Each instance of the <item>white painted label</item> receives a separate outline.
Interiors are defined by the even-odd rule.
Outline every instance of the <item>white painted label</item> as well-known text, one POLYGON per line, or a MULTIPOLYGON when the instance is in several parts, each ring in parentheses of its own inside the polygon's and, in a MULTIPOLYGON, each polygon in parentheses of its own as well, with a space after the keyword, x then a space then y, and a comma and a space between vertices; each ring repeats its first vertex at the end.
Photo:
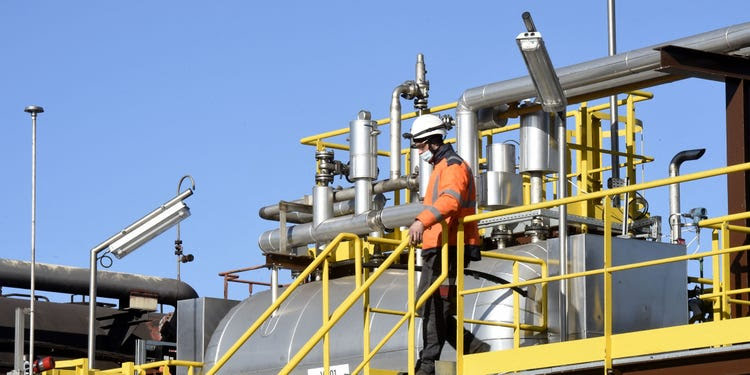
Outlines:
POLYGON ((346 364, 339 365, 329 366, 329 374, 324 374, 324 369, 323 367, 312 369, 308 369, 307 374, 309 375, 349 375, 350 373, 349 365, 346 364))

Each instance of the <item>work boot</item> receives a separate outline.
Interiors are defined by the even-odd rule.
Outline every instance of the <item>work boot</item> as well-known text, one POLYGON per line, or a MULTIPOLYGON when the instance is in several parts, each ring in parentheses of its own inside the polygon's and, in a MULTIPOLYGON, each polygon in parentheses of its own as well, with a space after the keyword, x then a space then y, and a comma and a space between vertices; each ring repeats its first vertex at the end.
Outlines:
POLYGON ((469 352, 465 354, 471 354, 482 353, 490 351, 491 347, 490 345, 483 341, 476 339, 469 346, 468 351, 469 352))

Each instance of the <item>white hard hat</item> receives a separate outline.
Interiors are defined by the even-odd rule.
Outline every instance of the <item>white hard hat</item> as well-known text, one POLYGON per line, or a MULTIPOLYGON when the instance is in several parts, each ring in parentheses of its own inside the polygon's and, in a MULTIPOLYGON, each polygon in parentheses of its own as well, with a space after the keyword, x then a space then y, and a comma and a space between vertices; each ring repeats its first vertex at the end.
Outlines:
POLYGON ((413 121, 411 128, 411 132, 404 135, 407 138, 411 138, 412 140, 419 139, 423 139, 435 135, 441 135, 443 139, 446 137, 447 131, 446 127, 442 119, 436 115, 432 114, 426 114, 418 117, 413 121))

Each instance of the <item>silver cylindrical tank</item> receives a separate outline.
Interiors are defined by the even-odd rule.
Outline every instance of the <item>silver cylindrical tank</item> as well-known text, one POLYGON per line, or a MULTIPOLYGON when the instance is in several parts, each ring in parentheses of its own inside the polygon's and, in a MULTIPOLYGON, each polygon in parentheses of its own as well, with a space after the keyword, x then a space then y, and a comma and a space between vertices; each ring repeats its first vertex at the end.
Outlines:
POLYGON ((366 178, 372 180, 377 177, 377 156, 375 151, 377 150, 376 137, 378 131, 376 122, 371 120, 369 111, 359 111, 357 119, 350 121, 350 165, 349 178, 353 180, 361 178, 366 178))
POLYGON ((480 188, 478 192, 478 200, 480 206, 488 209, 499 209, 522 204, 522 180, 521 176, 515 173, 515 145, 508 143, 494 143, 487 145, 487 170, 480 173, 479 179, 480 183, 480 188))
MULTIPOLYGON (((221 370, 221 374, 276 374, 296 353, 321 325, 321 291, 319 281, 302 285, 295 295, 280 307, 277 316, 269 318, 239 351, 221 370)), ((270 304, 270 295, 264 292, 252 296, 234 308, 224 317, 213 334, 206 350, 206 368, 210 368, 217 360, 270 304)), ((331 332, 331 366, 347 364, 352 371, 361 360, 363 345, 361 300, 343 317, 331 332)), ((511 323, 513 319, 512 291, 502 290, 469 296, 465 301, 465 317, 511 323)), ((370 292, 371 307, 404 311, 407 294, 406 271, 392 270, 387 272, 375 283, 370 292)), ((407 327, 403 326, 371 362, 372 367, 405 371, 407 360, 407 327)), ((513 329, 491 326, 466 325, 476 336, 490 344, 493 349, 511 348, 513 344, 513 329)), ((541 288, 529 287, 529 298, 521 298, 522 323, 541 324, 541 288)), ((471 269, 512 280, 512 263, 486 258, 482 261, 470 264, 471 269)), ((373 347, 395 324, 399 317, 373 313, 369 329, 373 347)), ((353 276, 330 280, 331 312, 354 288, 353 276)), ((291 374, 308 374, 308 370, 322 367, 322 344, 318 344, 291 374)), ((540 245, 522 245, 511 250, 515 254, 546 259, 546 250, 540 245)), ((523 267, 519 270, 521 280, 539 277, 539 266, 523 267)), ((495 284, 484 279, 466 276, 466 288, 476 288, 495 284)), ((545 342, 546 335, 533 335, 523 334, 522 345, 531 345, 545 342)), ((447 344, 443 352, 443 358, 455 357, 455 351, 447 344)), ((416 342, 421 345, 421 322, 417 320, 416 342)))
POLYGON ((555 151, 557 142, 555 140, 556 131, 550 127, 550 119, 548 114, 542 111, 521 115, 520 126, 520 166, 519 170, 521 173, 530 172, 552 172, 557 170, 557 155, 555 151))
POLYGON ((487 146, 488 170, 493 171, 515 173, 515 145, 508 143, 492 143, 487 146))

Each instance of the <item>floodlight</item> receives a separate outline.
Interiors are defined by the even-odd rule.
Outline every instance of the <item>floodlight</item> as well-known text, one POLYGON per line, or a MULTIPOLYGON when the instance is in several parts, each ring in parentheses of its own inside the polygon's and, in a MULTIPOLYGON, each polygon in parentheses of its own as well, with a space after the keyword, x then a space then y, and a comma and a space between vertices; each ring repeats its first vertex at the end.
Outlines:
POLYGON ((536 31, 532 32, 524 32, 518 35, 516 40, 522 54, 528 70, 540 99, 542 107, 545 112, 551 112, 556 113, 565 110, 567 105, 567 101, 545 46, 541 33, 536 31))
POLYGON ((98 254, 107 250, 119 259, 127 255, 136 249, 186 218, 190 215, 190 210, 182 201, 193 194, 193 189, 188 189, 178 195, 140 219, 95 247, 90 251, 90 274, 88 344, 88 357, 89 369, 95 368, 96 339, 95 334, 95 316, 97 280, 96 276, 97 268, 98 254))
POLYGON ((131 231, 109 245, 109 252, 119 259, 124 257, 155 237, 162 233, 186 218, 191 215, 189 208, 184 202, 180 201, 169 207, 162 207, 162 211, 154 217, 131 231))

